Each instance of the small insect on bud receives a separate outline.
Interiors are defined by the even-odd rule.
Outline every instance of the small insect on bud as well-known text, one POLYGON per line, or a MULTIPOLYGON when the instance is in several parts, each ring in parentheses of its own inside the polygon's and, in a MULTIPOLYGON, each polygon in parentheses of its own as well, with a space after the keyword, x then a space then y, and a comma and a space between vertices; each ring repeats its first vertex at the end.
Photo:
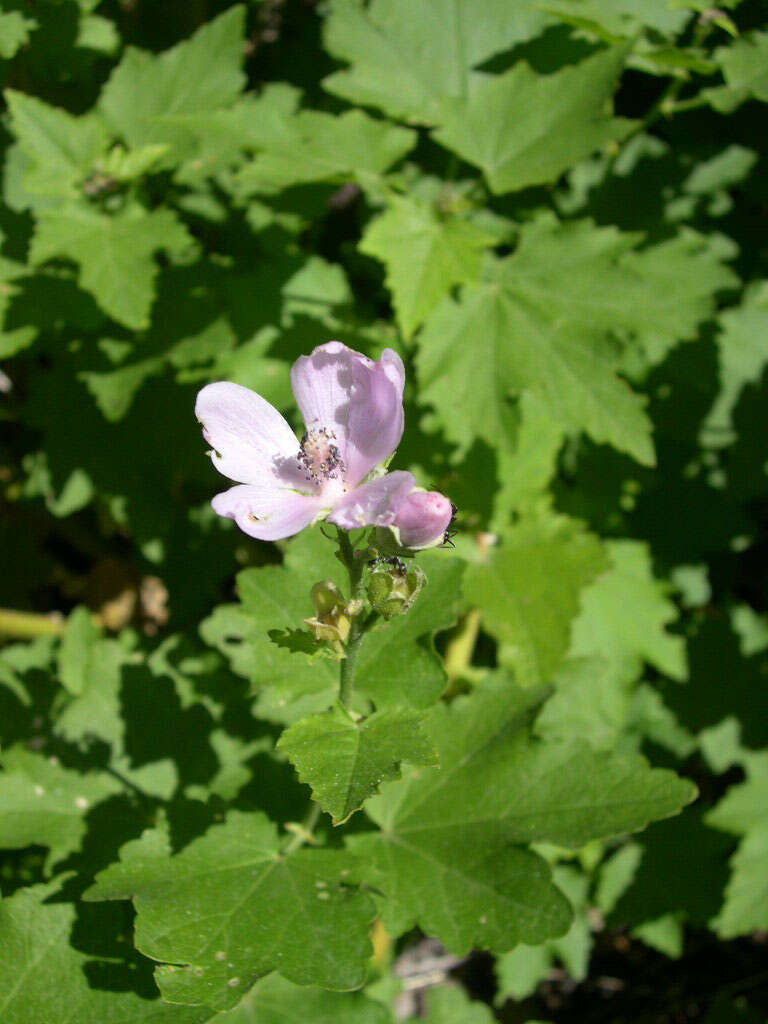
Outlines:
POLYGON ((416 565, 408 569, 404 562, 397 557, 375 559, 370 569, 367 584, 367 593, 373 609, 387 619, 407 613, 415 602, 426 581, 425 573, 416 565))
POLYGON ((333 582, 327 580, 315 584, 310 593, 315 610, 315 616, 305 619, 305 624, 310 628, 317 642, 328 644, 340 655, 349 634, 350 624, 350 617, 345 598, 333 582))

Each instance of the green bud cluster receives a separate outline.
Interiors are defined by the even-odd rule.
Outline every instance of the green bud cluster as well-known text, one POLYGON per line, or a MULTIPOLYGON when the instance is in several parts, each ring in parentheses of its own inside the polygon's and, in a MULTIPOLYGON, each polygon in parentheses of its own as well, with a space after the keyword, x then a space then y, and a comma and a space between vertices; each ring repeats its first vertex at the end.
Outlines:
POLYGON ((399 558, 376 559, 369 572, 366 588, 368 598, 373 609, 387 620, 408 612, 416 600, 426 581, 425 573, 415 564, 409 570, 399 558))

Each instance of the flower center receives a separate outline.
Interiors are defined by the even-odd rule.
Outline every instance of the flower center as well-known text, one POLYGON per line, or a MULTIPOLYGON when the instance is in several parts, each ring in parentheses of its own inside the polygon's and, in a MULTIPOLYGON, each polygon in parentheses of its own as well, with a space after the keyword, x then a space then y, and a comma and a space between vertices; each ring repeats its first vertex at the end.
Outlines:
POLYGON ((301 440, 298 458, 299 467, 305 474, 307 481, 324 490, 327 482, 331 480, 343 480, 346 468, 337 445, 335 433, 324 428, 308 430, 301 440))

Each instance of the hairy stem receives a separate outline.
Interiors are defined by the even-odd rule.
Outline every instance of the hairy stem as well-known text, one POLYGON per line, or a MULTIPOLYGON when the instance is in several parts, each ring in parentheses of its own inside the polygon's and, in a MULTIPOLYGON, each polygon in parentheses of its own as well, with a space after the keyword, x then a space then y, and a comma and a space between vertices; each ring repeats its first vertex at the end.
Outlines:
POLYGON ((366 627, 363 614, 363 560, 355 558, 355 552, 348 535, 345 531, 338 529, 339 548, 341 559, 348 572, 350 584, 350 600, 353 606, 357 606, 357 611, 351 618, 350 630, 346 645, 346 656, 340 662, 339 702, 348 709, 352 700, 354 685, 354 667, 366 627))

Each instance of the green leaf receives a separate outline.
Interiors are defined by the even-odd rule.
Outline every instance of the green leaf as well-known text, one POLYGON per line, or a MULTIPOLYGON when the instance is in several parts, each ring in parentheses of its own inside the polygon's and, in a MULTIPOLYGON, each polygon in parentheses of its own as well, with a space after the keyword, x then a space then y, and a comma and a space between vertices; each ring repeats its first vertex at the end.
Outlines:
POLYGON ((24 889, 0 902, 0 944, 4 952, 0 964, 0 1015, 5 1024, 164 1024, 204 1024, 212 1019, 211 1011, 204 1007, 173 1006, 126 989, 124 964, 112 965, 89 957, 77 948, 85 940, 89 949, 102 938, 92 914, 83 915, 75 904, 59 901, 57 890, 61 883, 57 882, 24 889), (98 970, 98 985, 94 984, 93 968, 98 970), (71 942, 72 932, 78 936, 77 946, 71 942))
POLYGON ((244 40, 244 7, 237 4, 213 20, 202 25, 192 37, 157 56, 131 47, 127 49, 102 91, 99 107, 110 128, 133 149, 155 144, 167 144, 171 150, 165 161, 172 164, 190 156, 194 152, 197 135, 206 129, 206 115, 233 104, 246 81, 242 68, 244 40))
POLYGON ((494 55, 537 35, 548 19, 533 7, 518 5, 512 8, 503 0, 434 0, 424 5, 419 18, 414 20, 411 0, 377 0, 365 7, 360 0, 334 0, 325 26, 324 41, 327 50, 333 57, 351 64, 350 68, 336 72, 322 81, 326 89, 354 103, 377 106, 394 116, 418 123, 431 123, 438 117, 444 97, 465 97, 482 76, 471 71, 494 55))
POLYGON ((504 663, 512 665, 520 682, 525 685, 549 682, 568 650, 572 624, 578 613, 580 594, 606 567, 606 557, 599 540, 562 516, 523 520, 507 532, 499 548, 492 551, 487 562, 471 566, 467 573, 465 592, 467 600, 479 609, 485 629, 497 637, 501 645, 500 656, 504 663))
POLYGON ((749 752, 743 757, 747 780, 731 787, 706 818, 707 825, 742 836, 740 844, 730 863, 731 876, 726 889, 724 905, 712 925, 722 938, 732 938, 768 927, 768 881, 766 877, 765 866, 768 853, 768 827, 765 820, 768 815, 768 751, 749 752))
POLYGON ((595 748, 608 750, 615 748, 627 726, 630 715, 633 683, 635 679, 634 667, 597 657, 585 657, 565 660, 552 680, 555 692, 545 705, 537 719, 536 733, 546 739, 564 741, 577 736, 595 748))
POLYGON ((586 977, 592 943, 591 932, 586 916, 589 878, 573 867, 566 865, 558 865, 552 870, 556 884, 564 891, 576 912, 569 932, 563 937, 550 940, 542 946, 519 946, 499 958, 496 965, 499 988, 495 1003, 500 1004, 510 998, 520 1001, 533 994, 540 981, 546 978, 557 961, 562 962, 571 978, 579 982, 586 977))
POLYGON ((30 18, 26 17, 17 10, 0 14, 0 58, 7 60, 12 59, 18 51, 22 47, 29 41, 30 34, 37 26, 37 22, 30 18))
POLYGON ((721 447, 733 442, 736 436, 733 424, 733 414, 745 385, 759 383, 768 358, 768 281, 754 282, 747 288, 741 305, 724 311, 718 319, 720 330, 717 337, 720 389, 702 428, 702 436, 709 445, 721 447))
POLYGON ((23 178, 23 189, 29 194, 31 206, 34 196, 76 198, 81 192, 81 184, 91 171, 95 160, 102 154, 107 142, 107 133, 98 118, 91 113, 76 117, 57 107, 53 107, 34 97, 10 89, 4 92, 11 118, 10 127, 28 161, 28 167, 23 178))
POLYGON ((72 205, 59 211, 41 213, 29 253, 33 264, 40 264, 54 258, 68 258, 79 265, 79 285, 92 294, 107 314, 129 327, 139 331, 149 326, 149 316, 155 293, 154 285, 157 269, 153 256, 160 251, 176 255, 190 249, 194 243, 186 228, 169 208, 147 212, 137 205, 111 216, 87 207, 72 205))
POLYGON ((567 904, 549 879, 545 863, 533 854, 510 845, 546 841, 576 848, 591 840, 641 828, 651 819, 674 814, 695 796, 695 787, 668 771, 649 768, 644 759, 595 752, 580 744, 544 744, 531 740, 526 725, 547 691, 517 688, 504 678, 486 679, 470 696, 457 698, 450 707, 440 703, 425 717, 425 728, 436 744, 442 768, 409 770, 400 782, 389 783, 365 808, 381 831, 348 840, 359 861, 359 870, 387 896, 383 914, 387 928, 396 935, 416 923, 459 954, 474 946, 503 952, 522 940, 533 945, 566 932, 570 922, 567 904), (447 900, 445 893, 462 892, 461 901, 447 900))
POLYGON ((413 131, 371 118, 361 111, 355 110, 333 115, 317 111, 306 110, 298 113, 287 113, 284 118, 273 118, 260 125, 258 139, 249 139, 261 152, 237 174, 237 185, 248 194, 255 192, 274 192, 296 185, 318 181, 366 180, 367 176, 380 174, 404 156, 415 145, 416 135, 413 131))
POLYGON ((229 660, 234 671, 250 680, 262 695, 272 717, 290 721, 311 711, 325 710, 335 699, 338 688, 338 662, 319 655, 312 657, 299 651, 293 651, 272 639, 303 626, 303 620, 314 613, 309 593, 314 583, 323 579, 332 579, 343 591, 346 585, 344 569, 333 556, 332 545, 317 531, 305 531, 287 545, 284 565, 245 570, 238 575, 237 586, 240 604, 219 606, 200 626, 203 639, 219 649, 229 660))
POLYGON ((446 677, 442 662, 434 649, 433 634, 451 627, 457 619, 462 602, 461 587, 466 563, 444 551, 422 553, 417 561, 427 577, 427 582, 413 607, 407 614, 386 622, 380 622, 365 634, 356 662, 354 676, 355 689, 372 698, 378 708, 402 707, 426 708, 438 698, 446 685, 446 677))
POLYGON ((427 1014, 425 1018, 426 1024, 494 1024, 495 1018, 490 1008, 480 1001, 472 1001, 460 987, 446 985, 437 987, 428 988, 426 992, 427 1014))
POLYGON ((483 170, 492 192, 500 194, 554 181, 568 168, 610 142, 622 138, 630 129, 633 123, 606 115, 606 106, 617 84, 627 52, 625 45, 599 52, 580 63, 548 75, 540 75, 522 61, 503 74, 482 79, 468 96, 446 102, 439 117, 439 126, 433 134, 436 141, 483 170))
POLYGON ((301 719, 283 732, 278 745, 297 769, 300 780, 311 786, 313 797, 338 825, 346 821, 378 788, 381 782, 400 777, 400 762, 429 765, 436 764, 436 753, 434 747, 421 729, 421 713, 405 709, 378 712, 360 721, 355 720, 342 706, 337 705, 330 712, 301 719))
POLYGON ((616 353, 606 338, 628 315, 609 316, 609 309, 626 308, 627 295, 621 283, 635 284, 630 275, 616 266, 616 257, 625 244, 611 231, 601 231, 583 222, 562 226, 544 220, 524 228, 516 254, 499 263, 490 282, 465 287, 459 301, 445 298, 430 317, 421 336, 417 359, 422 401, 434 405, 447 435, 464 449, 477 437, 495 446, 511 435, 509 399, 513 392, 532 389, 554 420, 569 430, 585 430, 596 442, 607 442, 647 465, 654 461, 649 424, 641 400, 616 374, 616 353), (476 356, 481 343, 482 360, 476 356))
POLYGON ((670 9, 672 5, 666 0, 546 0, 540 5, 549 14, 577 27, 592 23, 607 35, 615 37, 632 37, 645 27, 653 28, 658 32, 673 36, 681 31, 691 16, 687 11, 670 9))
POLYGON ((385 1006, 359 993, 337 993, 310 987, 294 985, 276 974, 272 974, 256 983, 237 1008, 213 1019, 214 1024, 391 1024, 392 1018, 385 1006))
POLYGON ((76 696, 82 693, 91 672, 91 658, 100 636, 100 630, 94 623, 90 613, 87 608, 80 606, 70 614, 65 627, 58 655, 58 670, 59 678, 63 686, 76 696))
POLYGON ((653 578, 650 552, 648 546, 636 541, 620 540, 607 543, 607 552, 613 565, 588 587, 581 595, 581 611, 573 626, 570 654, 576 657, 597 655, 617 664, 624 673, 633 676, 639 675, 644 661, 655 667, 658 671, 678 680, 687 679, 687 664, 684 638, 670 634, 666 628, 679 617, 673 602, 666 596, 669 588, 653 578))
POLYGON ((371 800, 365 809, 381 830, 347 840, 366 877, 387 896, 382 918, 389 932, 397 935, 416 924, 460 955, 475 946, 502 952, 522 940, 536 943, 567 930, 570 918, 568 904, 551 882, 545 862, 532 853, 511 847, 502 822, 484 820, 483 805, 492 793, 509 792, 504 761, 509 746, 524 727, 544 694, 539 690, 519 691, 503 681, 488 682, 470 697, 457 699, 451 706, 437 705, 429 714, 424 726, 436 744, 442 768, 418 769, 407 774, 402 781, 384 786, 382 795, 371 800), (460 902, 450 899, 451 892, 462 893, 460 902))
POLYGON ((730 113, 746 100, 750 98, 768 103, 768 32, 755 31, 741 36, 726 46, 715 51, 715 57, 722 71, 727 85, 704 90, 703 94, 709 101, 714 109, 723 114, 730 113))
POLYGON ((468 221, 456 218, 442 219, 431 209, 407 199, 395 198, 384 213, 369 223, 359 246, 360 251, 382 261, 387 269, 387 285, 392 295, 398 323, 405 338, 409 338, 439 301, 455 285, 476 280, 479 276, 483 250, 494 243, 493 237, 468 221))
POLYGON ((280 854, 276 827, 261 813, 230 812, 225 822, 214 827, 172 857, 165 834, 155 829, 123 848, 120 862, 103 871, 85 897, 90 900, 133 899, 136 910, 136 948, 163 965, 155 972, 163 997, 172 1002, 206 1005, 221 1011, 236 1006, 245 990, 259 977, 275 969, 294 983, 345 991, 363 984, 370 950, 368 931, 375 912, 370 898, 344 883, 347 859, 338 850, 303 850, 280 854))
POLYGON ((4 769, 0 776, 0 805, 4 809, 0 821, 0 848, 19 849, 32 845, 49 847, 51 863, 79 849, 86 830, 86 816, 92 807, 123 788, 107 773, 83 773, 63 768, 55 757, 50 759, 19 747, 14 747, 4 752, 2 760, 4 769))

